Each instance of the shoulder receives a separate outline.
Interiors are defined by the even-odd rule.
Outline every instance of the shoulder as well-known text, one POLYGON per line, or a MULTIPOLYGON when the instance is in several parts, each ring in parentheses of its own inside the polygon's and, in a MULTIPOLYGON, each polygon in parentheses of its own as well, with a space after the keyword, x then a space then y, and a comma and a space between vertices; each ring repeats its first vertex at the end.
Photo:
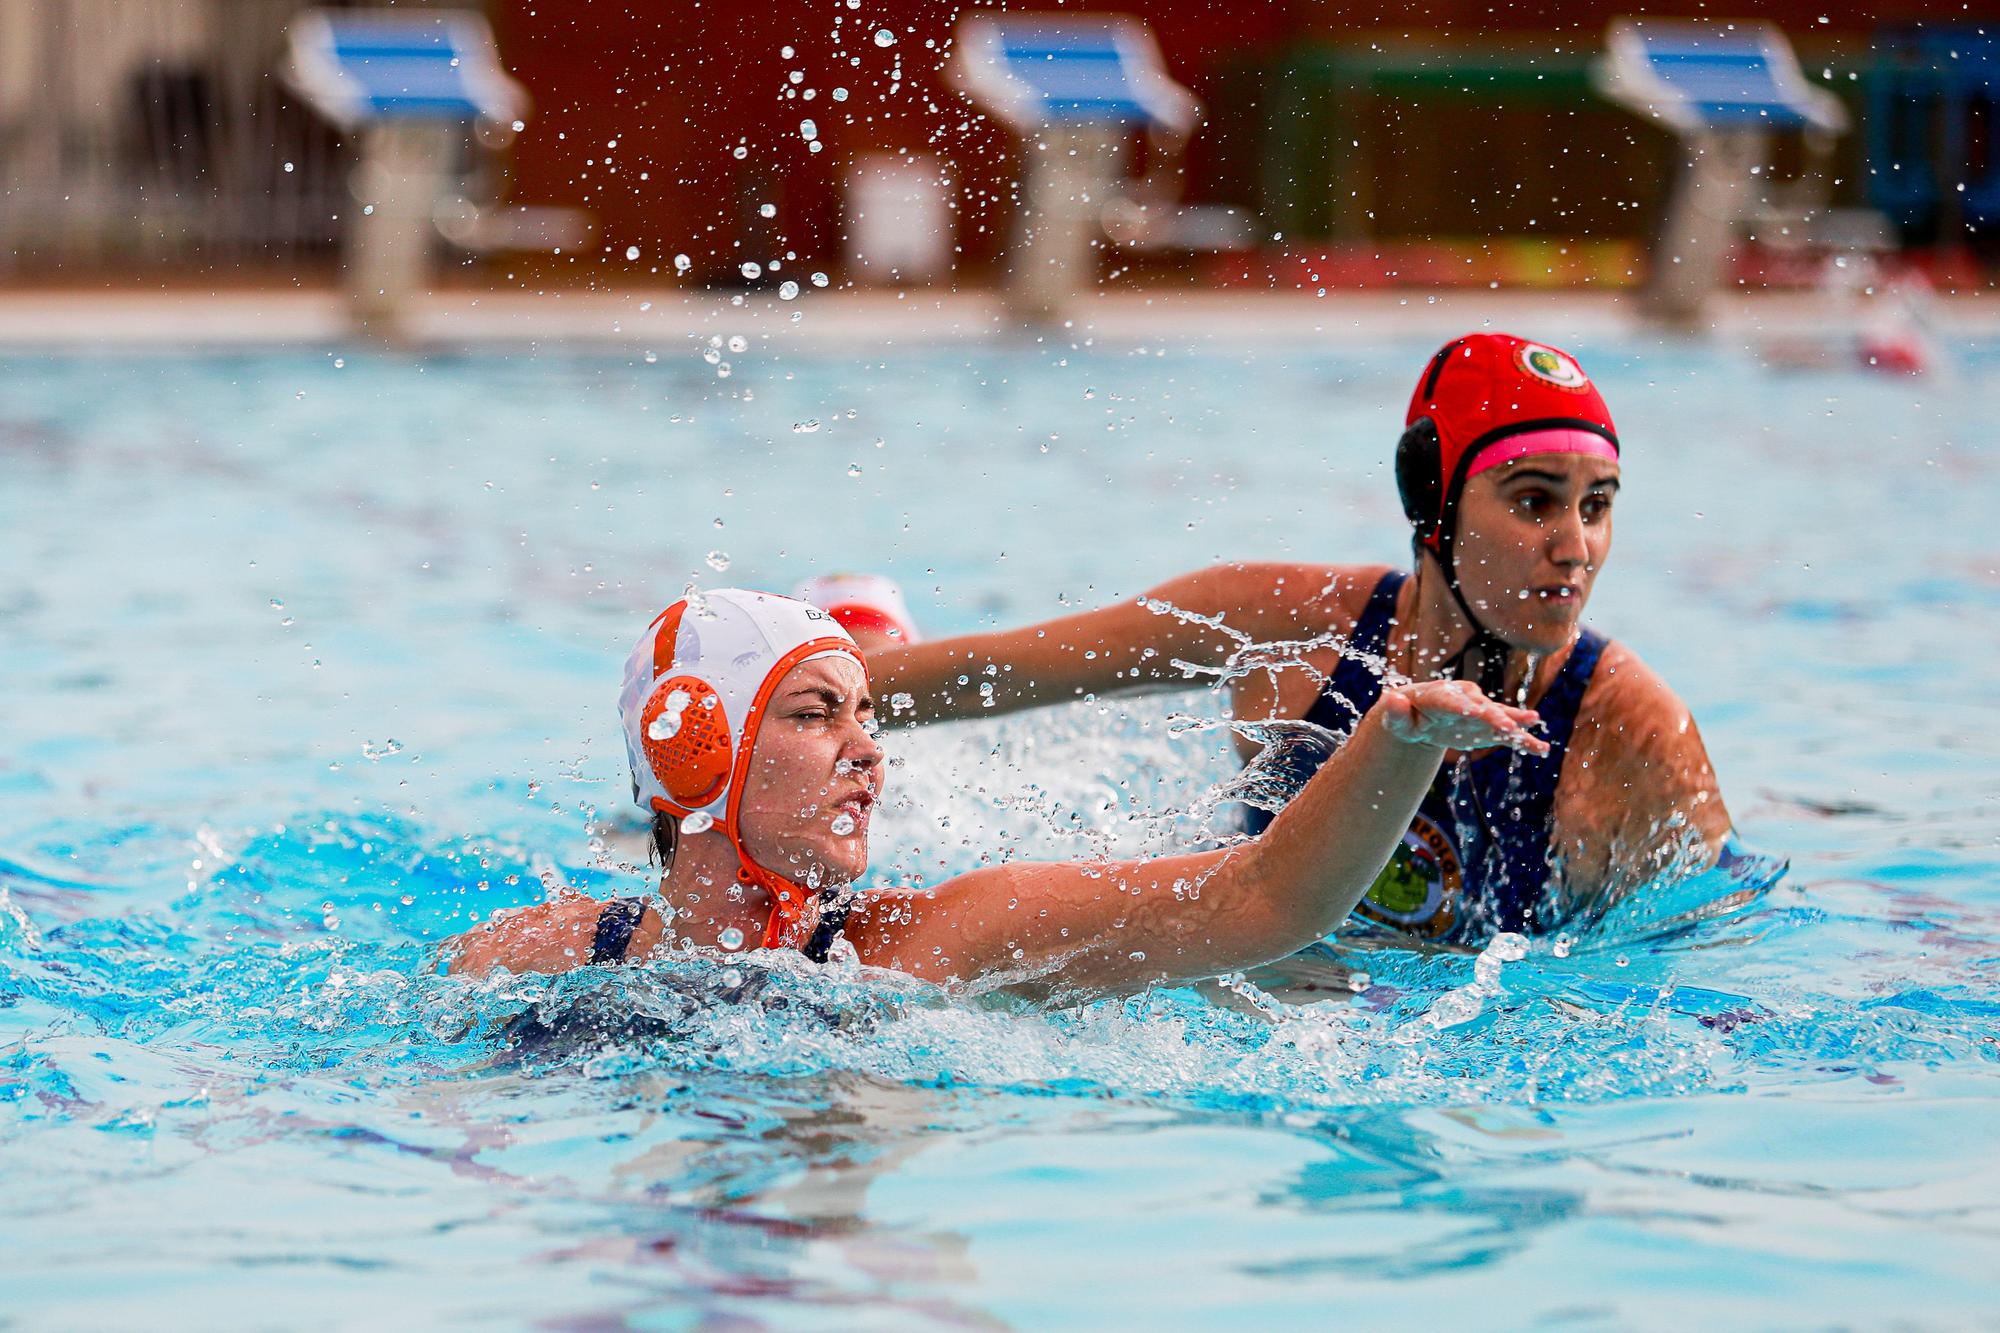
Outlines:
POLYGON ((1692 731, 1692 720, 1687 708, 1670 686, 1632 650, 1617 641, 1606 642, 1578 708, 1577 729, 1624 737, 1631 742, 1650 736, 1680 735, 1692 731))
POLYGON ((1261 637, 1276 638, 1351 626, 1360 615, 1376 585, 1392 568, 1384 565, 1332 565, 1291 562, 1245 561, 1216 564, 1183 576, 1157 588, 1149 595, 1180 598, 1185 609, 1228 616, 1230 624, 1261 637))
POLYGON ((1576 761, 1574 781, 1564 781, 1578 797, 1585 796, 1655 819, 1667 808, 1683 808, 1704 833, 1717 834, 1727 831, 1728 821, 1705 746, 1690 710, 1672 688, 1633 651, 1613 641, 1606 646, 1579 707, 1571 750, 1576 761))

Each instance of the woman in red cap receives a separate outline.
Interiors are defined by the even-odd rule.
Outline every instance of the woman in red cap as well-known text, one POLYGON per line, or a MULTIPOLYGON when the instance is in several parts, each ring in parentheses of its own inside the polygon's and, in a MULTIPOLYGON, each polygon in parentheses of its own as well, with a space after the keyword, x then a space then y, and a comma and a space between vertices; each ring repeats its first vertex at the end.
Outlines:
MULTIPOLYGON (((1501 333, 1474 333, 1448 343, 1431 358, 1412 396, 1396 458, 1397 485, 1414 532, 1415 572, 1368 566, 1273 563, 1219 565, 1175 580, 1132 600, 1036 626, 885 650, 871 659, 879 694, 914 701, 887 720, 894 724, 977 716, 1185 679, 1178 663, 1222 669, 1249 643, 1303 648, 1231 680, 1231 711, 1238 720, 1302 719, 1344 735, 1382 694, 1384 669, 1402 678, 1457 677, 1540 712, 1551 753, 1537 757, 1496 750, 1445 768, 1359 912, 1397 931, 1475 944, 1497 930, 1546 930, 1669 869, 1706 865, 1720 856, 1730 825, 1706 752, 1685 706, 1631 651, 1581 626, 1579 617, 1610 551, 1619 443, 1604 400, 1574 359, 1558 349, 1501 333)), ((1268 760, 1301 781, 1326 760, 1325 744, 1291 744, 1268 760)), ((1261 833, 1270 814, 1251 809, 1248 830, 1261 833)), ((1247 760, 1260 746, 1238 740, 1247 760)))

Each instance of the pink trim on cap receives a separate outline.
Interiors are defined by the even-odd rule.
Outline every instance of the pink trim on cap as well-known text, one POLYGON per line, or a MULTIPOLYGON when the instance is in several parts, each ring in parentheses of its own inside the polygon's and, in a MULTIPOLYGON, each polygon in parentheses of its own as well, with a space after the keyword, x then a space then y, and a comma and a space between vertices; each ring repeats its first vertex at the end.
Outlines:
POLYGON ((1549 453, 1585 454, 1616 461, 1619 455, 1616 446, 1599 434, 1583 429, 1559 427, 1506 436, 1483 450, 1467 473, 1468 477, 1530 455, 1549 453))

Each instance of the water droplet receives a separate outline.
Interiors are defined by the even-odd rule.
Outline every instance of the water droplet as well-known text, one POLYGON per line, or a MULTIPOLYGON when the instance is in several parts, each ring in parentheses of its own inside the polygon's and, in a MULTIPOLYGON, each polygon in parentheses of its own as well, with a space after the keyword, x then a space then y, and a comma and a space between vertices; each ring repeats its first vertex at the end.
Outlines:
POLYGON ((644 354, 643 359, 646 364, 656 364, 658 360, 657 353, 649 349, 644 354))
POLYGON ((830 831, 837 836, 846 836, 852 834, 857 826, 856 821, 850 812, 843 810, 835 816, 830 825, 830 831))
POLYGON ((775 217, 777 210, 775 205, 771 203, 763 203, 758 210, 760 216, 767 219, 775 217))
POLYGON ((881 48, 887 48, 893 46, 896 41, 896 35, 889 29, 883 28, 877 30, 873 38, 875 45, 881 48))
POLYGON ((684 689, 675 689, 669 693, 661 711, 647 729, 647 735, 654 740, 667 740, 677 735, 682 725, 682 715, 692 698, 684 689))
MULTIPOLYGON (((711 550, 706 557, 706 562, 711 569, 717 572, 724 572, 729 568, 730 558, 725 551, 719 550, 711 550)), ((711 699, 704 697, 704 703, 710 703, 711 699)))
POLYGON ((851 478, 857 478, 863 475, 863 468, 857 463, 851 463, 847 470, 847 475, 851 478))
POLYGON ((828 275, 823 272, 815 272, 810 275, 810 280, 813 286, 817 288, 823 288, 827 287, 829 282, 828 275))
POLYGON ((741 353, 747 350, 748 343, 747 338, 742 335, 733 335, 728 339, 727 348, 732 353, 741 353))
POLYGON ((740 271, 745 278, 754 279, 762 275, 762 267, 757 261, 745 261, 740 266, 740 271))
POLYGON ((641 248, 635 245, 626 247, 625 258, 629 261, 637 261, 641 256, 641 248))
MULTIPOLYGON (((731 926, 721 931, 718 936, 718 943, 721 948, 731 951, 741 949, 745 941, 744 933, 738 928, 731 926)), ((730 981, 729 984, 737 984, 737 981, 730 981)))
POLYGON ((513 132, 518 133, 525 131, 525 121, 520 119, 516 119, 511 122, 511 128, 513 132))
POLYGON ((703 811, 695 811, 681 819, 680 830, 683 834, 691 836, 706 832, 714 826, 714 818, 703 811))
POLYGON ((796 299, 800 292, 799 284, 795 281, 787 280, 780 284, 779 293, 780 299, 788 301, 796 299))
POLYGON ((295 172, 295 164, 288 161, 283 164, 283 171, 288 174, 295 172))
POLYGON ((738 146, 733 151, 733 157, 738 160, 742 160, 747 158, 748 152, 747 147, 743 146, 738 146))
POLYGON ((835 102, 844 102, 848 100, 849 94, 848 90, 843 87, 835 87, 831 92, 831 96, 835 102))
POLYGON ((690 270, 692 266, 692 260, 686 253, 675 254, 673 264, 677 272, 684 273, 690 270))
POLYGON ((799 127, 799 132, 802 138, 809 142, 816 140, 818 133, 816 124, 811 118, 801 120, 799 127))
POLYGON ((793 433, 802 434, 817 433, 821 428, 820 422, 816 419, 811 419, 806 421, 794 423, 792 427, 793 433))
POLYGON ((400 741, 391 738, 378 746, 373 741, 365 742, 361 751, 364 758, 374 762, 400 752, 404 747, 400 741))

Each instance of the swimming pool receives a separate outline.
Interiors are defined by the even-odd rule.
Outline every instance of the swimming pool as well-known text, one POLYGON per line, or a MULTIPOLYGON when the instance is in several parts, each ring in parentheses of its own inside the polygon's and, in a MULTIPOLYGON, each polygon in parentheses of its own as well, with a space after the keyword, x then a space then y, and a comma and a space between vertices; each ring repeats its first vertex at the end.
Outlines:
MULTIPOLYGON (((815 349, 723 333, 721 343, 412 357, 350 348, 0 360, 0 794, 0 1283, 7 1312, 31 1324, 464 1322, 883 1327, 1333 1321, 1567 1326, 1978 1323, 2000 1302, 2000 1081, 2000 708, 1988 683, 2000 614, 1992 355, 1967 345, 1951 378, 1772 373, 1736 350, 1609 340, 1573 346, 1615 407, 1628 450, 1617 549, 1590 619, 1638 648, 1693 705, 1747 843, 1793 858, 1778 887, 1698 925, 1614 924, 1560 956, 1545 942, 1479 992, 1470 957, 1373 950, 1355 1003, 1270 1012, 1178 991, 1058 1013, 834 972, 769 975, 701 962, 478 987, 433 976, 427 950, 476 914, 532 899, 547 868, 603 893, 634 885, 588 838, 627 798, 613 699, 621 658, 646 617, 692 580, 786 587, 810 572, 865 567, 897 577, 934 633, 1100 601, 1221 557, 1398 559, 1405 541, 1386 460, 1411 371, 1430 346, 984 345, 815 349), (498 1061, 498 1027, 529 999, 649 1015, 654 1039, 498 1061)), ((1159 845, 1228 763, 1214 734, 1174 735, 1173 714, 1214 710, 1198 692, 897 736, 899 788, 926 798, 877 820, 877 865, 898 876, 965 867, 989 848, 1052 856, 1159 845)), ((1693 911, 1731 886, 1705 884, 1672 904, 1693 911)))

